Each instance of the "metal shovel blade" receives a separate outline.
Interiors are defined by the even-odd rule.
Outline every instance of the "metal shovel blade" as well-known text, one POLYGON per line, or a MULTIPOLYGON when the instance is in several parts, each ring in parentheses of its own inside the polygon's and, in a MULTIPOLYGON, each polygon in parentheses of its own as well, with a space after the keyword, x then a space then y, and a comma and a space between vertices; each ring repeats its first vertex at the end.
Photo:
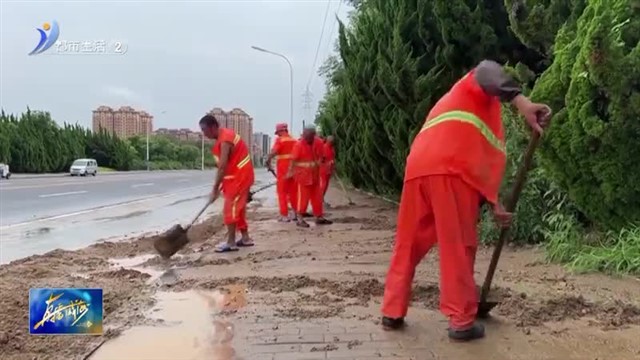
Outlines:
POLYGON ((478 304, 477 317, 483 319, 488 318, 491 310, 496 307, 499 303, 495 301, 487 301, 483 302, 479 302, 478 304))
POLYGON ((174 226, 161 235, 156 239, 154 243, 154 247, 156 250, 163 258, 167 259, 169 258, 185 246, 189 241, 187 235, 187 231, 180 225, 174 225, 174 226))

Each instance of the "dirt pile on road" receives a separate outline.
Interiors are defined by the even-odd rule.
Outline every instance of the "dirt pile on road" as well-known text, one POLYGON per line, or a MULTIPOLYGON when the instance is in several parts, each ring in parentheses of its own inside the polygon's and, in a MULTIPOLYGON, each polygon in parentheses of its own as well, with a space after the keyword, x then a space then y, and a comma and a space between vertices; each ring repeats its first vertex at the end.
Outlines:
MULTIPOLYGON (((164 232, 157 232, 130 239, 129 241, 106 241, 97 243, 79 251, 80 253, 93 254, 91 255, 99 254, 111 257, 131 257, 143 254, 156 253, 153 248, 153 244, 164 232)), ((216 216, 208 219, 191 227, 188 233, 190 241, 190 246, 178 253, 194 251, 192 248, 199 245, 213 236, 223 228, 220 218, 216 216)))
POLYGON ((118 331, 108 326, 103 337, 85 336, 31 336, 27 328, 29 321, 29 289, 36 287, 60 287, 103 288, 104 323, 124 326, 146 322, 140 310, 153 305, 152 295, 145 285, 149 275, 126 269, 110 269, 106 259, 99 256, 88 256, 81 251, 71 251, 55 250, 43 255, 31 256, 0 267, 0 333, 0 358, 5 359, 19 358, 32 359, 48 356, 69 359, 87 353, 102 341, 117 335, 118 331))
POLYGON ((501 303, 497 309, 498 314, 512 318, 517 319, 517 326, 523 327, 532 326, 538 326, 546 322, 556 322, 569 319, 592 318, 592 324, 606 329, 610 329, 633 325, 640 325, 640 307, 618 301, 599 303, 590 302, 581 296, 569 295, 564 295, 556 298, 536 301, 518 296, 503 297, 501 303))
MULTIPOLYGON (((269 292, 275 294, 298 291, 304 289, 314 289, 318 291, 314 296, 299 293, 294 302, 289 302, 286 308, 280 308, 275 312, 279 316, 301 319, 333 317, 343 313, 345 306, 367 306, 372 299, 380 300, 384 290, 384 284, 376 278, 364 278, 341 281, 324 278, 317 279, 304 275, 292 275, 280 277, 263 277, 259 276, 235 277, 206 281, 198 283, 190 280, 183 284, 177 283, 174 291, 186 288, 218 289, 231 284, 242 284, 254 291, 269 292)), ((607 328, 635 325, 640 325, 640 307, 618 301, 610 303, 601 303, 591 302, 580 296, 567 295, 549 299, 534 299, 522 294, 514 294, 510 289, 494 287, 490 298, 500 301, 495 314, 517 320, 516 325, 520 327, 539 326, 546 322, 555 322, 583 318, 593 319, 592 324, 607 328)), ((439 309, 439 284, 422 283, 415 286, 412 293, 413 306, 420 306, 433 310, 439 309)))

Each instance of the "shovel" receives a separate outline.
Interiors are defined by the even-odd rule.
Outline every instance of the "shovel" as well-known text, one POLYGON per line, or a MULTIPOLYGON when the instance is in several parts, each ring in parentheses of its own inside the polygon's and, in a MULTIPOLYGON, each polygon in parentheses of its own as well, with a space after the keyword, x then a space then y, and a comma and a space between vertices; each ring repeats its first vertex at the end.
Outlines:
MULTIPOLYGON (((488 270, 483 285, 481 289, 480 300, 478 304, 477 318, 487 318, 491 310, 498 305, 498 301, 487 301, 494 275, 501 253, 503 247, 510 233, 509 227, 502 229, 494 250, 488 270)), ((520 168, 517 173, 510 196, 505 206, 505 211, 512 213, 514 212, 522 189, 526 181, 526 177, 530 168, 532 160, 540 138, 540 134, 534 131, 529 142, 520 168)))
POLYGON ((257 193, 273 186, 277 184, 277 182, 274 182, 267 185, 261 187, 256 190, 252 191, 249 192, 248 198, 247 202, 251 202, 253 200, 253 196, 257 193))
POLYGON ((187 234, 188 231, 201 216, 211 203, 212 202, 207 201, 203 208, 197 214, 190 224, 183 228, 180 224, 176 224, 159 237, 154 243, 154 247, 159 254, 165 259, 169 258, 185 246, 189 241, 187 234))
POLYGON ((343 191, 345 196, 346 196, 348 201, 348 205, 355 205, 355 204, 351 199, 343 183, 340 178, 336 174, 336 178, 341 187, 343 191))

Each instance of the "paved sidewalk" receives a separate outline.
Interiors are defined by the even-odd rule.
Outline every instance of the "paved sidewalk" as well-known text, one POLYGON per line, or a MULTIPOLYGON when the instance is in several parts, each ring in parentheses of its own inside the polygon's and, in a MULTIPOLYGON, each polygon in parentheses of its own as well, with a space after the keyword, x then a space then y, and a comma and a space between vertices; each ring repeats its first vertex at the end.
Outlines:
POLYGON ((412 346, 396 334, 382 332, 379 327, 361 322, 335 321, 329 321, 270 323, 262 323, 246 324, 246 330, 236 342, 245 344, 237 354, 245 359, 284 360, 351 359, 365 360, 374 359, 436 359, 426 346, 412 346))

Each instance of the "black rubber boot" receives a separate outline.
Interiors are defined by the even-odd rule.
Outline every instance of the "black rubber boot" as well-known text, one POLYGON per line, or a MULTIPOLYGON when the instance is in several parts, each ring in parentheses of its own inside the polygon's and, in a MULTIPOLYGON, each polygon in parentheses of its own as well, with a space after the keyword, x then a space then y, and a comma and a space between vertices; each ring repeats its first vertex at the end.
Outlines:
POLYGON ((386 317, 382 317, 382 325, 385 330, 397 330, 403 328, 405 325, 404 318, 395 318, 397 319, 386 317))
POLYGON ((333 224, 333 222, 325 218, 321 217, 316 219, 316 224, 319 225, 329 225, 333 224))
POLYGON ((475 323, 471 328, 463 330, 455 330, 450 328, 448 331, 448 335, 450 339, 458 341, 469 341, 482 338, 485 336, 485 327, 481 324, 475 323))

